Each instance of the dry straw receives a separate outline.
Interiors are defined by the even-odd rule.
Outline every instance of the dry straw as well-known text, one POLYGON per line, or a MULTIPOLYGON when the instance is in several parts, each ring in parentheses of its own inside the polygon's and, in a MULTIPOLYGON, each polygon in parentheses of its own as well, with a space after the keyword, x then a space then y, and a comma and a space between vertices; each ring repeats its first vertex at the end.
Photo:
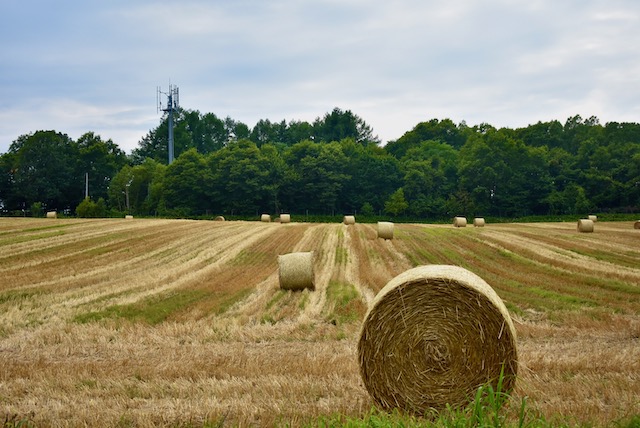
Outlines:
POLYGON ((55 211, 50 211, 46 213, 46 218, 57 218, 57 212, 55 211))
POLYGON ((268 214, 262 214, 261 217, 261 221, 264 222, 271 222, 271 216, 268 214))
POLYGON ((456 227, 466 227, 467 225, 467 221, 465 217, 461 217, 457 216, 455 218, 454 216, 453 225, 456 227))
POLYGON ((596 221, 597 223, 597 216, 595 215, 588 215, 588 219, 595 223, 596 221))
POLYGON ((283 223, 290 223, 291 219, 290 214, 280 214, 280 222, 283 223))
POLYGON ((640 220, 638 220, 634 222, 634 229, 640 229, 640 220))
POLYGON ((343 219, 343 223, 346 225, 353 225, 356 223, 355 218, 355 216, 351 215, 345 215, 343 219))
POLYGON ((314 257, 313 252, 297 252, 278 256, 279 274, 279 278, 280 288, 286 290, 294 290, 315 289, 315 278, 313 265, 314 257))
POLYGON ((474 219, 473 223, 474 227, 484 227, 485 225, 485 219, 483 218, 474 218, 474 219))
POLYGON ((377 225, 377 236, 378 238, 382 238, 386 240, 390 240, 393 239, 394 235, 394 223, 390 222, 378 222, 377 225))
POLYGON ((225 221, 225 220, 224 216, 217 216, 215 219, 215 221, 225 221))
POLYGON ((426 414, 432 409, 443 409, 448 405, 459 407, 469 404, 479 386, 491 382, 495 389, 500 373, 504 370, 504 391, 511 390, 515 383, 517 367, 516 332, 506 307, 492 288, 480 277, 462 267, 443 265, 429 265, 410 269, 391 280, 376 296, 366 315, 361 329, 358 350, 360 372, 366 388, 376 403, 386 410, 396 408, 416 414, 426 414))
POLYGON ((588 219, 579 219, 577 225, 577 230, 582 233, 590 233, 594 232, 594 223, 592 220, 588 219))

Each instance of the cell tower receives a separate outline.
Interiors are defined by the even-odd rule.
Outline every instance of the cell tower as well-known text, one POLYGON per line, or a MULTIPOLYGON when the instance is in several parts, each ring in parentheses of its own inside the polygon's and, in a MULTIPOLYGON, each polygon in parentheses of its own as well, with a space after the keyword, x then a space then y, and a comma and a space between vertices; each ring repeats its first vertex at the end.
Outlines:
POLYGON ((168 113, 168 163, 171 164, 174 159, 174 148, 173 125, 173 113, 179 108, 179 90, 177 86, 170 84, 168 92, 163 92, 159 86, 157 88, 157 112, 161 110, 168 113), (167 102, 166 107, 163 107, 161 96, 163 95, 167 96, 167 102))

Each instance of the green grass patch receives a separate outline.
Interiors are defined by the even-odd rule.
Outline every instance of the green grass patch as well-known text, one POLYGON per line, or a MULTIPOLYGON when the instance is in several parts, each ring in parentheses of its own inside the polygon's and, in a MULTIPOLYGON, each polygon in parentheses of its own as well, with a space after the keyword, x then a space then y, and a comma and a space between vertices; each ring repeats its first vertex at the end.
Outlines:
POLYGON ((283 290, 279 290, 275 292, 275 293, 272 297, 267 304, 265 309, 267 310, 267 311, 271 309, 288 294, 288 292, 283 290))
POLYGON ((343 247, 338 247, 336 248, 335 259, 335 264, 338 265, 346 265, 346 264, 348 260, 348 250, 343 247))
POLYGON ((116 305, 108 307, 104 310, 77 315, 73 320, 78 323, 85 323, 94 322, 106 319, 126 320, 133 322, 143 322, 152 325, 157 324, 165 320, 172 314, 179 311, 192 304, 206 297, 209 293, 202 290, 179 290, 166 295, 158 296, 154 296, 135 303, 124 305, 116 305))
POLYGON ((353 285, 336 281, 330 281, 327 290, 327 299, 335 304, 334 311, 326 316, 336 323, 344 323, 353 322, 361 319, 366 309, 364 304, 360 298, 359 294, 353 285))
POLYGON ((558 293, 548 290, 535 287, 527 287, 528 291, 536 295, 555 302, 559 307, 564 308, 568 306, 572 308, 577 308, 586 306, 589 307, 595 307, 599 305, 595 301, 574 296, 558 293))
POLYGON ((66 232, 63 230, 56 231, 45 233, 33 235, 26 235, 14 236, 7 239, 0 240, 0 246, 15 244, 37 240, 44 239, 52 237, 64 235, 66 232))
POLYGON ((233 305, 247 297, 252 291, 252 289, 248 288, 230 294, 226 294, 221 298, 216 306, 215 313, 219 315, 225 312, 230 309, 233 305))
POLYGON ((8 290, 0 293, 0 304, 9 303, 14 304, 19 303, 32 297, 37 295, 42 294, 42 290, 33 288, 35 289, 20 289, 8 290))
POLYGON ((265 252, 254 251, 249 249, 242 249, 236 256, 229 264, 232 266, 243 266, 259 264, 269 260, 273 257, 265 252))

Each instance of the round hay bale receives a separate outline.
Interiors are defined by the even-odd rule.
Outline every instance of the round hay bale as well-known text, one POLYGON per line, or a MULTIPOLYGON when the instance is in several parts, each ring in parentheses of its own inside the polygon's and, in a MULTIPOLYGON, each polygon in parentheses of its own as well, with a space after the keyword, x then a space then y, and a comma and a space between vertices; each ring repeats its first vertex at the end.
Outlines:
POLYGON ((577 230, 582 233, 590 233, 594 232, 594 223, 592 220, 586 219, 579 219, 577 225, 577 230))
POLYGON ((57 217, 57 212, 55 211, 50 211, 46 213, 46 218, 51 218, 56 219, 57 217))
POLYGON ((291 219, 290 214, 280 214, 280 222, 283 223, 290 223, 291 219))
POLYGON ((262 214, 261 217, 261 222, 271 222, 271 216, 268 214, 262 214))
POLYGON ((216 221, 225 221, 225 218, 222 216, 218 216, 213 220, 216 221))
POLYGON ((134 218, 133 215, 125 215, 125 219, 132 219, 134 218))
POLYGON ((467 220, 465 217, 455 216, 453 222, 454 227, 466 227, 467 225, 467 220))
POLYGON ((485 225, 485 219, 483 218, 474 218, 473 225, 475 227, 484 227, 485 225))
POLYGON ((358 349, 360 372, 366 388, 376 403, 387 411, 396 408, 416 414, 426 414, 432 409, 440 410, 447 406, 462 407, 472 400, 478 387, 490 382, 495 387, 503 369, 503 391, 509 391, 514 387, 517 371, 516 332, 505 305, 495 292, 482 278, 461 267, 445 265, 428 265, 410 269, 391 280, 376 296, 366 315, 361 328, 358 349))
POLYGON ((278 256, 279 278, 280 288, 286 290, 303 290, 307 288, 315 291, 315 278, 313 264, 314 257, 313 252, 297 252, 278 256))
POLYGON ((634 222, 634 229, 640 229, 640 220, 638 220, 634 222))
POLYGON ((597 216, 595 215, 588 215, 588 219, 595 223, 596 221, 597 223, 597 216))
POLYGON ((377 225, 377 236, 378 238, 382 238, 386 240, 390 240, 393 239, 394 235, 394 223, 390 222, 378 222, 377 225))
POLYGON ((355 216, 351 215, 345 215, 343 219, 343 223, 346 225, 353 225, 356 223, 355 218, 355 216))

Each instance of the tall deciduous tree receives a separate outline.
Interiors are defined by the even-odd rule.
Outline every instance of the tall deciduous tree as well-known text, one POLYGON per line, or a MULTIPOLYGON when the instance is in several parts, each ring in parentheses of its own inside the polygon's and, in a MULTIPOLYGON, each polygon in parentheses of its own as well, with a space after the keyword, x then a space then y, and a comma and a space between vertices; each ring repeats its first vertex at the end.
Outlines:
POLYGON ((75 208, 83 198, 84 176, 80 170, 80 156, 77 144, 65 134, 54 131, 38 131, 34 133, 21 136, 13 142, 9 149, 11 164, 10 177, 12 197, 7 199, 14 205, 8 209, 27 209, 35 202, 42 202, 48 210, 62 210, 75 208))

